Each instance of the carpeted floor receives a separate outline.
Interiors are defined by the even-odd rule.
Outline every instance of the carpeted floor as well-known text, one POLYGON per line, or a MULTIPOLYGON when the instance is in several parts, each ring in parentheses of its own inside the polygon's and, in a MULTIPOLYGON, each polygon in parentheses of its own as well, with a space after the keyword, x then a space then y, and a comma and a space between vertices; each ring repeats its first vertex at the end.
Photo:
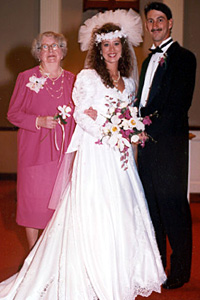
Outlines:
MULTIPOLYGON (((28 253, 28 249, 24 229, 15 223, 16 197, 16 181, 0 181, 0 281, 1 281, 14 274, 20 266, 28 253)), ((193 257, 191 278, 190 282, 186 284, 181 288, 174 290, 170 290, 168 291, 163 289, 161 294, 154 293, 147 299, 152 300, 200 300, 200 196, 192 194, 190 198, 193 223, 193 257)), ((137 300, 142 300, 142 297, 137 297, 137 300)))

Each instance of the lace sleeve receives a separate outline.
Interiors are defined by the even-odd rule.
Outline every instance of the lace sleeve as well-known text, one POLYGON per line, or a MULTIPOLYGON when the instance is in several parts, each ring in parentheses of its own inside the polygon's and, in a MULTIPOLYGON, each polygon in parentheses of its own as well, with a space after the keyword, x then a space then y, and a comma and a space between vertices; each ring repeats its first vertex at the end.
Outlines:
POLYGON ((94 108, 94 104, 95 96, 97 92, 97 87, 99 79, 95 71, 94 70, 84 69, 77 76, 77 77, 73 91, 72 95, 75 106, 74 118, 76 122, 82 129, 96 138, 100 138, 100 126, 98 123, 98 115, 96 120, 95 121, 90 117, 83 112, 90 107, 94 108))

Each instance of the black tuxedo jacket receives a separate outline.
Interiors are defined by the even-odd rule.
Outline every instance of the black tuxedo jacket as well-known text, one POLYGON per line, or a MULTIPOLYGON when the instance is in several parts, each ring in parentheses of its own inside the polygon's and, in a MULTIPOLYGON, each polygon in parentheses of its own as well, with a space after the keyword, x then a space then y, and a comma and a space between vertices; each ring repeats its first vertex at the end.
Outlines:
MULTIPOLYGON (((151 138, 146 144, 144 148, 139 147, 138 165, 141 165, 140 172, 146 172, 145 168, 149 167, 157 172, 159 180, 162 173, 163 175, 163 181, 171 174, 176 182, 181 179, 187 186, 188 141, 188 111, 191 105, 195 81, 196 63, 196 59, 193 53, 182 47, 175 41, 167 50, 166 62, 162 65, 159 64, 154 76, 146 107, 141 109, 141 113, 142 117, 153 114, 156 110, 158 113, 158 117, 153 117, 151 126, 146 126, 146 131, 151 138)), ((146 72, 151 57, 151 53, 143 63, 140 78, 136 106, 139 106, 143 86, 146 72)))

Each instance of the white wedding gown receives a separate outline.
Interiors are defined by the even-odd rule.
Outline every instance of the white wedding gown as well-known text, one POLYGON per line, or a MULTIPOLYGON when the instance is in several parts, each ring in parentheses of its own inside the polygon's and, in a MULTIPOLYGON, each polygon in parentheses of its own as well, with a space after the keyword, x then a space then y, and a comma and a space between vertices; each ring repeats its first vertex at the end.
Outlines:
MULTIPOLYGON (((0 299, 33 300, 41 299, 50 300, 93 300, 97 299, 104 300, 133 300, 138 295, 148 296, 153 291, 161 292, 160 286, 166 278, 157 247, 152 224, 150 219, 144 194, 132 153, 129 158, 127 171, 122 170, 119 152, 106 145, 94 144, 100 136, 99 128, 105 120, 103 116, 106 111, 105 100, 107 96, 124 101, 131 101, 134 84, 132 80, 124 78, 125 88, 123 93, 111 88, 106 88, 102 83, 100 78, 94 70, 83 70, 78 75, 73 93, 73 98, 76 105, 75 118, 78 124, 68 151, 72 152, 77 150, 74 162, 71 180, 64 192, 53 217, 38 242, 26 259, 20 272, 0 284, 0 299), (96 122, 84 114, 84 110, 91 106, 98 110, 98 117, 96 122)), ((58 176, 65 180, 64 172, 58 176)))

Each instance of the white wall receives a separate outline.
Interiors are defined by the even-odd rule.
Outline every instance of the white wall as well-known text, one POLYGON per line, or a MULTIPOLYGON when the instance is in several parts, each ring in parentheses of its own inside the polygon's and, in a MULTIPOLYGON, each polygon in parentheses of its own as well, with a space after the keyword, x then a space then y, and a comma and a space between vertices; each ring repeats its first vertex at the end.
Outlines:
POLYGON ((190 175, 189 179, 190 183, 189 188, 190 193, 200 193, 200 131, 190 131, 196 136, 190 142, 190 175))

